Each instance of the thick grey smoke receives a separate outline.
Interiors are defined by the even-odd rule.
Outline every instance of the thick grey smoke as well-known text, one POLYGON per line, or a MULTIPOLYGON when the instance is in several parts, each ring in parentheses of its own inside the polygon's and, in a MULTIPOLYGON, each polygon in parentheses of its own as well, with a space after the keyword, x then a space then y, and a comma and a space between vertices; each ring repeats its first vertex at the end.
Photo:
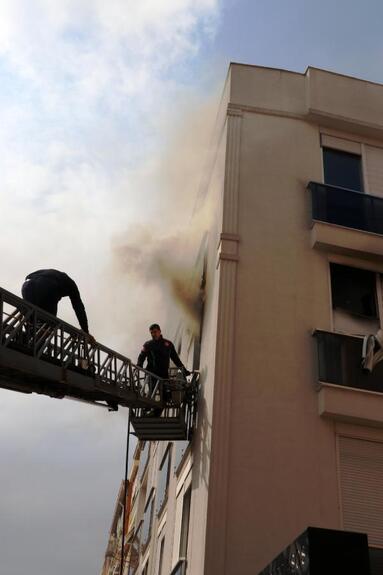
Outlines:
MULTIPOLYGON (((217 105, 216 98, 210 97, 207 101, 190 102, 182 108, 181 123, 174 123, 171 131, 167 125, 167 146, 163 154, 154 161, 156 179, 155 184, 159 192, 146 203, 144 194, 142 200, 143 210, 151 214, 147 222, 128 227, 124 232, 115 236, 113 244, 113 260, 110 271, 120 290, 126 289, 127 299, 125 310, 129 327, 147 335, 147 326, 154 321, 167 325, 169 316, 175 309, 184 316, 190 330, 197 334, 199 329, 201 302, 201 271, 195 269, 196 257, 202 240, 211 220, 212 206, 206 202, 196 210, 196 202, 210 149, 212 127, 215 121, 217 105), (128 313, 134 305, 134 312, 128 313)), ((129 340, 126 346, 129 351, 129 340)))
POLYGON ((181 308, 181 312, 185 315, 193 332, 198 330, 201 295, 201 278, 196 274, 193 266, 195 255, 193 242, 188 244, 182 234, 171 236, 155 236, 146 228, 140 228, 135 230, 131 230, 127 238, 122 238, 116 245, 115 252, 117 263, 122 273, 128 273, 130 278, 143 286, 150 284, 160 290, 164 301, 168 306, 181 308))

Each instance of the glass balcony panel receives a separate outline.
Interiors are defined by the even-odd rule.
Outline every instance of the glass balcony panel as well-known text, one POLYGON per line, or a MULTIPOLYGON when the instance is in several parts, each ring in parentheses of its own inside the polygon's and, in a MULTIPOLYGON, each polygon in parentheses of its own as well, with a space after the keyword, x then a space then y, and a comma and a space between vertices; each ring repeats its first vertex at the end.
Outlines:
POLYGON ((365 373, 361 368, 363 338, 336 333, 321 331, 316 331, 314 335, 317 341, 318 357, 318 373, 320 382, 333 383, 333 384, 383 393, 383 362, 377 364, 372 373, 365 373))
POLYGON ((383 198, 362 193, 356 191, 320 183, 310 182, 308 186, 311 192, 312 198, 312 216, 313 220, 334 224, 350 228, 376 233, 382 235, 383 233, 383 198))
POLYGON ((381 575, 383 572, 383 549, 370 547, 369 549, 370 563, 370 575, 381 575))

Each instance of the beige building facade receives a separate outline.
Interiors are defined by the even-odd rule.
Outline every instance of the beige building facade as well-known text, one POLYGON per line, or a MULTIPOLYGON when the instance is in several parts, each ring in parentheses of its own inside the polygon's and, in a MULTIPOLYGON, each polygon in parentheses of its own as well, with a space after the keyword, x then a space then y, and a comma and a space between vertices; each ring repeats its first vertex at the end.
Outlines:
POLYGON ((367 533, 374 561, 378 561, 383 544, 383 363, 368 374, 360 369, 363 335, 378 331, 383 319, 383 86, 313 68, 301 73, 236 64, 231 64, 219 109, 208 174, 198 202, 212 213, 203 246, 204 273, 204 308, 200 338, 188 330, 187 321, 180 315, 178 332, 173 332, 185 364, 202 372, 197 426, 191 443, 152 442, 140 447, 140 471, 137 475, 135 529, 139 561, 125 572, 140 575, 251 575, 259 573, 308 526, 367 533))

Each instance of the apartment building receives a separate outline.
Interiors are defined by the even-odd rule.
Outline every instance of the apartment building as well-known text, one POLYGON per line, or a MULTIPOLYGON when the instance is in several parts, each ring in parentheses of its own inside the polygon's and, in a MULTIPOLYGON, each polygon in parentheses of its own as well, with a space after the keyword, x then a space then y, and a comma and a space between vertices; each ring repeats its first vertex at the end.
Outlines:
MULTIPOLYGON (((351 538, 360 534, 362 562, 355 573, 374 573, 382 572, 383 526, 383 363, 377 365, 371 374, 361 371, 362 336, 378 331, 383 319, 383 85, 313 68, 301 73, 237 64, 231 64, 220 105, 214 139, 214 151, 199 202, 211 212, 204 248, 204 305, 201 334, 193 335, 181 314, 178 319, 178 332, 173 332, 184 362, 201 370, 198 423, 191 442, 147 442, 140 453, 140 470, 136 480, 135 545, 138 561, 125 572, 140 575, 241 575, 296 572, 276 570, 274 559, 306 533, 314 549, 316 533, 340 538, 334 549, 346 548, 345 561, 351 538), (367 535, 371 559, 366 558, 367 535)), ((308 554, 295 551, 288 561, 302 560, 308 554)), ((325 574, 335 573, 330 565, 325 574)))
POLYGON ((122 560, 124 564, 129 562, 133 569, 133 565, 138 565, 138 558, 135 548, 131 543, 137 518, 136 517, 137 506, 133 506, 134 497, 137 489, 136 480, 139 469, 139 462, 141 450, 140 442, 136 447, 130 469, 129 480, 125 484, 125 479, 121 482, 116 502, 103 565, 100 575, 120 575, 121 571, 121 564, 122 560), (124 546, 124 550, 122 553, 122 546, 124 546))

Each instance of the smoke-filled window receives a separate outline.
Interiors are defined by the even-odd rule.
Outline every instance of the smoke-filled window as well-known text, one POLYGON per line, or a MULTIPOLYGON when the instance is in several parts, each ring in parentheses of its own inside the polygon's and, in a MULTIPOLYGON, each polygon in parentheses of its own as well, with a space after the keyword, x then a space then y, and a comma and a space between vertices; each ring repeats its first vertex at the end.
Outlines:
POLYGON ((363 335, 376 332, 380 327, 379 311, 381 296, 381 279, 380 274, 367 270, 332 263, 330 264, 331 286, 333 317, 333 323, 335 331, 339 331, 353 335, 363 335))

